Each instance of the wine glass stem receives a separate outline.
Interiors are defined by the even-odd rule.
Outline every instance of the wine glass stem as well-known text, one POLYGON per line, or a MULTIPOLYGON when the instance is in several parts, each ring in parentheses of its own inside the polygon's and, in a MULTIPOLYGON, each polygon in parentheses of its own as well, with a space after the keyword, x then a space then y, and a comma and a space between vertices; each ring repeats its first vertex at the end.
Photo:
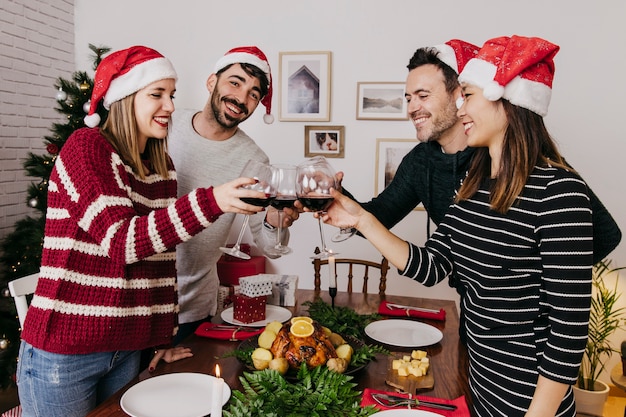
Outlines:
POLYGON ((282 246, 281 238, 282 234, 283 214, 283 213, 282 209, 278 211, 278 223, 276 241, 275 248, 280 249, 282 246))
POLYGON ((245 215, 241 229, 238 236, 237 241, 234 247, 236 250, 240 250, 240 245, 247 226, 248 224, 249 219, 249 215, 245 215))
POLYGON ((318 217, 318 223, 320 234, 321 241, 322 247, 322 252, 328 252, 325 242, 325 239, 323 230, 321 217, 318 217))

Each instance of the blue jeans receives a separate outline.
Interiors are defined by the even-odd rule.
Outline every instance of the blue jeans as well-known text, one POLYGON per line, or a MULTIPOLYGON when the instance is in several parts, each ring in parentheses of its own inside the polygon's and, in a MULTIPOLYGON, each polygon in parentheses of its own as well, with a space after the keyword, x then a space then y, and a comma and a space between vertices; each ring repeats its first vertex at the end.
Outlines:
POLYGON ((139 373, 140 351, 122 351, 75 355, 56 354, 35 348, 22 340, 20 350, 17 374, 18 391, 24 417, 83 417, 103 401, 125 385, 139 373))

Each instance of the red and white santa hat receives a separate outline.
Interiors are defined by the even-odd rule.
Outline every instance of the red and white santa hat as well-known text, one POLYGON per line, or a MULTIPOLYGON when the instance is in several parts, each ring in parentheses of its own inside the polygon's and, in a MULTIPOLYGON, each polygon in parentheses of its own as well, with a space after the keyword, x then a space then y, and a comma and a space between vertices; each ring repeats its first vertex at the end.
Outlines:
POLYGON ((273 123, 275 117, 271 114, 272 88, 272 79, 270 65, 264 53, 257 46, 243 46, 231 49, 222 57, 217 62, 215 68, 215 73, 230 65, 238 63, 250 64, 258 68, 265 73, 268 81, 267 94, 262 98, 261 103, 266 107, 266 113, 262 118, 267 125, 273 123))
POLYGON ((96 70, 89 111, 84 120, 85 124, 90 127, 97 127, 101 120, 97 112, 98 104, 102 99, 104 107, 108 110, 111 104, 128 96, 156 81, 172 78, 177 81, 177 74, 171 62, 156 50, 143 46, 134 46, 126 49, 114 52, 103 58, 96 70))
POLYGON ((503 98, 516 105, 532 111, 542 116, 547 115, 551 94, 555 68, 553 59, 560 47, 538 37, 524 37, 515 35, 511 37, 500 37, 488 40, 479 51, 477 57, 469 61, 459 76, 459 82, 471 84, 482 88, 484 97, 491 101, 496 101, 503 98))
POLYGON ((438 52, 438 58, 453 69, 457 74, 462 71, 469 60, 476 57, 480 47, 465 41, 458 39, 453 39, 443 44, 434 46, 434 47, 438 52))

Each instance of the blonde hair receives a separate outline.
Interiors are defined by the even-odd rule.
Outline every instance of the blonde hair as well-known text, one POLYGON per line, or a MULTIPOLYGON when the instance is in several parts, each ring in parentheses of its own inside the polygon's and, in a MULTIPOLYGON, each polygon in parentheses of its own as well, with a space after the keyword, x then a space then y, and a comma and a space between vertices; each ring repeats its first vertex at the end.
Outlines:
POLYGON ((139 133, 134 110, 134 101, 136 93, 133 94, 111 104, 107 118, 100 130, 101 134, 108 140, 118 153, 123 161, 131 167, 134 173, 138 175, 141 179, 145 179, 145 174, 142 160, 147 159, 151 164, 153 170, 164 178, 169 178, 170 161, 167 151, 167 144, 166 140, 160 139, 148 138, 147 144, 143 154, 140 153, 139 146, 139 133))

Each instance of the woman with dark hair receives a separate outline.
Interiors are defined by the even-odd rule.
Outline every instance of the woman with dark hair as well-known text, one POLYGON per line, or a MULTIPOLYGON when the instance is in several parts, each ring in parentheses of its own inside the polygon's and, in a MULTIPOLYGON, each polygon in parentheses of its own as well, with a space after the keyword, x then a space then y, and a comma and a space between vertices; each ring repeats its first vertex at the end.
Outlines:
POLYGON ((559 47, 542 39, 514 36, 488 40, 475 58, 469 61, 459 76, 464 97, 457 104, 470 147, 477 148, 470 168, 453 204, 436 231, 423 248, 404 241, 393 234, 359 205, 337 192, 332 192, 336 200, 322 219, 338 227, 356 227, 402 274, 429 286, 434 285, 454 273, 462 289, 461 303, 465 316, 464 325, 470 362, 470 384, 476 414, 480 416, 576 416, 571 386, 575 381, 586 342, 590 302, 593 247, 591 210, 587 187, 583 180, 565 164, 543 123, 549 105, 554 68, 553 59, 559 47))

